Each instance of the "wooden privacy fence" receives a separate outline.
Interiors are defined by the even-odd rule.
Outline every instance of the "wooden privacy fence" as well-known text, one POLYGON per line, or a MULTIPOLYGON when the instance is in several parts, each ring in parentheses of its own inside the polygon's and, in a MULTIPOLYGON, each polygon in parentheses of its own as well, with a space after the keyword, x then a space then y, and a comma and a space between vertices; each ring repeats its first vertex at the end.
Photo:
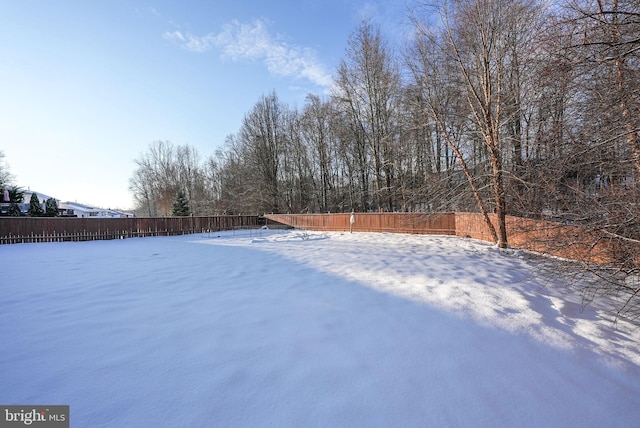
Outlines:
MULTIPOLYGON (((270 222, 309 230, 332 231, 349 231, 351 214, 347 213, 331 214, 270 214, 263 217, 243 215, 202 217, 116 218, 54 218, 0 217, 0 244, 120 239, 136 237, 177 235, 257 227, 270 222)), ((565 225, 561 223, 507 216, 507 233, 510 246, 568 258, 602 263, 625 259, 640 260, 640 246, 622 238, 605 234, 578 226, 565 225)), ((412 213, 354 213, 353 232, 382 232, 449 235, 466 237, 492 242, 489 230, 482 216, 477 213, 440 213, 434 214, 412 213)), ((496 215, 490 215, 492 222, 497 223, 496 215)))
MULTIPOLYGON (((629 257, 629 251, 635 252, 630 256, 640 261, 640 249, 638 245, 631 246, 619 237, 604 235, 600 232, 556 222, 507 216, 506 221, 508 240, 511 247, 524 249, 567 258, 601 263, 619 260, 623 257, 629 257)), ((478 213, 438 213, 434 214, 412 213, 354 213, 353 232, 386 232, 449 235, 465 237, 492 242, 492 238, 483 216, 478 213)), ((350 231, 350 214, 303 214, 297 215, 269 214, 267 218, 293 227, 321 231, 350 231)), ((497 216, 490 214, 491 222, 497 227, 497 216)))
POLYGON ((199 233, 211 231, 230 230, 240 227, 257 227, 261 224, 261 220, 258 216, 236 215, 234 216, 188 217, 137 218, 41 218, 19 217, 0 217, 0 244, 72 241, 103 240, 153 236, 166 236, 199 233))
MULTIPOLYGON (((366 232, 382 232, 428 234, 455 235, 455 213, 446 213, 427 215, 420 213, 354 213, 353 231, 366 232)), ((337 213, 335 214, 271 214, 265 215, 266 218, 294 227, 312 230, 329 231, 350 231, 350 213, 337 213)))
MULTIPOLYGON (((631 260, 640 261, 640 246, 635 242, 607 232, 603 230, 593 229, 578 225, 569 225, 559 222, 549 221, 507 216, 506 221, 507 236, 510 247, 524 249, 569 259, 598 263, 619 263, 624 260, 631 260)), ((469 237, 492 242, 491 236, 484 220, 480 214, 472 213, 456 213, 456 235, 469 237)), ((493 224, 497 227, 497 215, 490 214, 490 218, 493 224)))

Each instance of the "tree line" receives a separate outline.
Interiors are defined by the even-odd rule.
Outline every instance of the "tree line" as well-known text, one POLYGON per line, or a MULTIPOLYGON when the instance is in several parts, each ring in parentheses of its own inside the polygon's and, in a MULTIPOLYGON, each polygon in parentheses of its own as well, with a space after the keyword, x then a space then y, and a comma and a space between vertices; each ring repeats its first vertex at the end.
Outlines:
POLYGON ((475 211, 498 216, 498 223, 487 222, 498 246, 507 246, 505 216, 541 217, 575 223, 590 223, 629 239, 638 239, 637 203, 640 166, 639 113, 640 3, 636 0, 574 0, 551 4, 534 0, 458 0, 415 3, 408 17, 412 30, 402 47, 392 46, 372 21, 365 21, 350 35, 344 57, 336 71, 330 96, 308 95, 302 108, 296 109, 281 101, 275 91, 261 96, 243 120, 238 132, 228 136, 222 147, 203 160, 193 147, 158 140, 136 159, 137 168, 130 184, 141 215, 169 215, 179 190, 185 194, 194 215, 217 213, 388 211, 475 211))

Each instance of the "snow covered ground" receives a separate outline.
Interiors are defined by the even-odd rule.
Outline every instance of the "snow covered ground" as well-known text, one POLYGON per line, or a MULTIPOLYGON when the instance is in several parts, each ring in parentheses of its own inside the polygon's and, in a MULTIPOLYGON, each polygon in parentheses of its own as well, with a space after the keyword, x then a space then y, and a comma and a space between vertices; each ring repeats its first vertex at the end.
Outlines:
POLYGON ((579 299, 567 292, 560 278, 545 278, 534 260, 517 251, 502 252, 486 243, 451 237, 358 233, 246 232, 242 235, 227 233, 75 243, 55 243, 0 246, 3 269, 0 279, 0 404, 70 404, 72 427, 228 427, 258 426, 351 427, 633 427, 640 422, 640 331, 621 323, 616 327, 592 306, 582 311, 579 299))

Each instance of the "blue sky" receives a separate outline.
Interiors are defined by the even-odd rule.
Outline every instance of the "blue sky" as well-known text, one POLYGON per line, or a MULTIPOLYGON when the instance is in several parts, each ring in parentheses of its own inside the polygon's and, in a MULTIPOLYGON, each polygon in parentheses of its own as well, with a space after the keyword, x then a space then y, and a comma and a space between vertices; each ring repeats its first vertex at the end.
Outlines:
POLYGON ((243 117, 263 95, 275 90, 281 100, 300 108, 307 93, 325 94, 346 47, 348 38, 364 18, 372 18, 392 42, 398 36, 406 15, 406 1, 307 0, 268 2, 257 0, 214 1, 122 0, 70 1, 4 0, 0 4, 0 148, 16 179, 16 184, 57 198, 110 208, 131 208, 132 200, 127 184, 135 168, 134 160, 156 139, 195 146, 202 158, 213 154, 229 134, 238 132, 243 117))

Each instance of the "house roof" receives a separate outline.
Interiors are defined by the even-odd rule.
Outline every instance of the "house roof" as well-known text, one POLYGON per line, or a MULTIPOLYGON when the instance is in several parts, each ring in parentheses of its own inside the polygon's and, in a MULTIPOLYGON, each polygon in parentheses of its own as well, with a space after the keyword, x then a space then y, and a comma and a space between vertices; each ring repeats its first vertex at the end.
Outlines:
POLYGON ((62 202, 58 205, 62 208, 69 209, 76 209, 84 211, 106 211, 106 210, 82 204, 75 202, 62 202))
POLYGON ((97 212, 108 213, 111 215, 116 215, 131 216, 131 214, 123 211, 95 207, 75 202, 62 202, 59 204, 59 208, 64 209, 69 209, 87 212, 97 212))
POLYGON ((36 194, 40 201, 45 201, 48 199, 57 199, 47 195, 37 192, 29 190, 22 191, 25 196, 25 201, 28 201, 32 194, 36 194))

